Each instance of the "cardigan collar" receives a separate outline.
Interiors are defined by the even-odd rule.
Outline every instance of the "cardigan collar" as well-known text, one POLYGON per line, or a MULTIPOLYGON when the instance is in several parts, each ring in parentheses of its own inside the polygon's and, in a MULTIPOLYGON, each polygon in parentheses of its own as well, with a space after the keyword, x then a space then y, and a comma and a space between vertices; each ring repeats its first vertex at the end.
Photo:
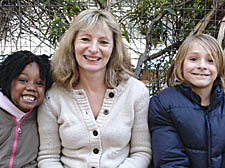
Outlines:
MULTIPOLYGON (((121 95, 119 94, 122 94, 126 88, 127 86, 127 82, 131 82, 131 78, 130 77, 127 81, 123 81, 115 88, 110 88, 106 89, 106 96, 107 98, 111 96, 109 95, 113 93, 114 94, 113 98, 115 96, 117 97, 121 95)), ((73 94, 74 92, 76 96, 79 96, 84 94, 86 92, 82 89, 75 89, 71 92, 70 93, 73 97, 73 94)))

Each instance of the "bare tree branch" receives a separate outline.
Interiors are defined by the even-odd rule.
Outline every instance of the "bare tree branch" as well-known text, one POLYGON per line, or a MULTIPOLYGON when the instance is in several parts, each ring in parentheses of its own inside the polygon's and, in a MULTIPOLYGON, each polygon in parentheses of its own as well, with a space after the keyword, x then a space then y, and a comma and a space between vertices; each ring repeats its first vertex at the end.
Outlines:
POLYGON ((146 57, 146 59, 154 59, 159 57, 166 53, 171 51, 172 50, 177 50, 181 44, 182 42, 183 41, 178 41, 174 43, 169 46, 167 46, 167 47, 163 49, 158 52, 146 57))
MULTIPOLYGON (((213 8, 210 12, 209 11, 207 15, 205 15, 205 17, 200 20, 202 21, 199 21, 199 22, 195 27, 193 31, 188 35, 191 36, 194 34, 201 34, 206 28, 213 16, 216 14, 217 10, 218 9, 224 9, 225 5, 225 1, 224 0, 219 2, 219 3, 218 7, 216 7, 216 3, 215 0, 212 2, 214 2, 213 4, 213 8)), ((221 12, 224 13, 225 13, 225 9, 224 11, 221 12)))
POLYGON ((224 17, 221 21, 221 23, 219 31, 217 38, 218 42, 219 42, 221 46, 222 44, 222 42, 224 38, 225 34, 225 15, 224 17))
MULTIPOLYGON (((146 41, 145 50, 143 54, 141 54, 138 60, 138 62, 136 68, 135 74, 136 78, 139 78, 141 72, 142 64, 148 59, 150 58, 147 55, 147 54, 149 51, 151 47, 151 33, 154 25, 160 20, 161 20, 162 17, 168 13, 168 11, 164 10, 163 10, 160 16, 159 14, 155 19, 152 20, 151 24, 150 24, 146 34, 146 41)), ((179 8, 186 4, 190 3, 193 0, 189 0, 184 3, 175 4, 174 7, 175 8, 179 8)))

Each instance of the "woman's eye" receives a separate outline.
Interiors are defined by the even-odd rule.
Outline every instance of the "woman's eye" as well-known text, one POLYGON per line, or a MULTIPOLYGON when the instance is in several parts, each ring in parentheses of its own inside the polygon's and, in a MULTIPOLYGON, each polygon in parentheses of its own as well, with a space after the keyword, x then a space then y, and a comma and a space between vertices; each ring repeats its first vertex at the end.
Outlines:
POLYGON ((89 41, 89 39, 87 38, 81 38, 82 41, 89 41))
POLYGON ((108 42, 106 41, 100 41, 101 44, 108 44, 108 42))

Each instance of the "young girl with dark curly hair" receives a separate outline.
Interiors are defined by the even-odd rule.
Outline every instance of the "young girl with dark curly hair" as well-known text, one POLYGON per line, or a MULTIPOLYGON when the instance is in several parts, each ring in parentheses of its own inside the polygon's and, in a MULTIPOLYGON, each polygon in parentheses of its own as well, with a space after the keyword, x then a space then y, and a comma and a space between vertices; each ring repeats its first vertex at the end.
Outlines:
POLYGON ((39 139, 37 127, 36 116, 37 107, 42 103, 45 93, 50 87, 52 83, 49 60, 47 55, 36 55, 29 51, 18 51, 8 56, 0 65, 0 89, 1 87, 0 96, 0 167, 3 168, 22 168, 20 167, 32 168, 37 167, 36 159, 37 157, 39 143, 39 139))

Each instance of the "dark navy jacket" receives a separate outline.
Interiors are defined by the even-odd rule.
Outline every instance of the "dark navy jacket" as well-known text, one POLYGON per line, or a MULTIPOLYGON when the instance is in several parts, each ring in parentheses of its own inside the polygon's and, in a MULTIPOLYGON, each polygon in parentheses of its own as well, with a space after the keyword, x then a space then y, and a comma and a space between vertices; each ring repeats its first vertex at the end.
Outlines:
POLYGON ((170 87, 165 89, 152 97, 150 101, 149 110, 149 125, 152 136, 153 161, 156 168, 182 168, 186 167, 193 168, 225 168, 225 106, 223 89, 219 86, 214 87, 212 92, 210 105, 206 107, 201 106, 201 100, 199 96, 193 92, 190 86, 185 84, 174 87, 170 87))

